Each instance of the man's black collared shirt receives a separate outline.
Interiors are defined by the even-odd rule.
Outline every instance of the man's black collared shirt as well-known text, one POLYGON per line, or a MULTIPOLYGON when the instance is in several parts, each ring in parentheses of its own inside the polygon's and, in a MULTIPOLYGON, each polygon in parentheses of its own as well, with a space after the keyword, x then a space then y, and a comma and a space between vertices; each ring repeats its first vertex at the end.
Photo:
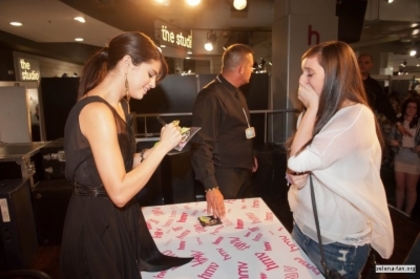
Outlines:
POLYGON ((202 128, 191 140, 193 147, 192 164, 197 179, 203 183, 205 189, 216 187, 217 183, 214 175, 215 171, 214 165, 225 168, 241 168, 251 170, 253 166, 253 154, 252 139, 247 139, 245 135, 245 131, 248 127, 248 123, 250 116, 245 97, 242 92, 227 81, 222 75, 218 75, 215 79, 203 88, 198 94, 193 107, 192 126, 202 128), (246 114, 245 118, 244 110, 246 114))

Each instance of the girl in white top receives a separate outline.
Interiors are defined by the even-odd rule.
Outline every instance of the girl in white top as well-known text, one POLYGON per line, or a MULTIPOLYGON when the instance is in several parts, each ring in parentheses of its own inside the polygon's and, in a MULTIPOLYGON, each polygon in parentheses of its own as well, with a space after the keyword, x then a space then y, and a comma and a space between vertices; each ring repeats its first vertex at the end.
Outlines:
POLYGON ((338 272, 348 279, 359 278, 370 252, 370 244, 383 258, 389 258, 393 250, 393 230, 384 189, 380 176, 381 152, 382 138, 372 111, 367 105, 366 97, 356 58, 351 47, 342 42, 332 41, 312 47, 302 57, 302 74, 299 80, 298 98, 306 108, 305 112, 299 117, 298 126, 295 136, 290 142, 290 157, 288 161, 288 178, 292 185, 289 191, 289 203, 294 217, 295 225, 292 235, 301 247, 318 267, 319 271, 324 272, 320 264, 320 254, 317 239, 317 234, 312 207, 308 172, 312 174, 322 239, 328 268, 338 272))

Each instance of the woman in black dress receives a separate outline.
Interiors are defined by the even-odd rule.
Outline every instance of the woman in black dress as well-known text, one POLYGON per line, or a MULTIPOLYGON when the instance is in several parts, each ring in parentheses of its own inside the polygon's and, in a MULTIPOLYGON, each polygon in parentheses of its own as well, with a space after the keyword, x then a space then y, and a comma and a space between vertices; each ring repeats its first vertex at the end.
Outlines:
POLYGON ((140 207, 134 197, 146 184, 166 154, 181 141, 180 127, 174 124, 169 124, 162 128, 159 145, 135 154, 135 140, 131 130, 131 122, 128 103, 130 97, 140 99, 167 74, 167 65, 162 54, 150 38, 139 32, 127 32, 112 39, 108 46, 97 52, 86 64, 79 84, 79 100, 69 114, 65 128, 64 143, 66 158, 66 176, 74 185, 74 191, 67 210, 61 249, 61 271, 64 279, 95 278, 129 279, 141 277, 140 271, 158 271, 188 263, 192 258, 167 257, 159 252, 148 230, 140 207))

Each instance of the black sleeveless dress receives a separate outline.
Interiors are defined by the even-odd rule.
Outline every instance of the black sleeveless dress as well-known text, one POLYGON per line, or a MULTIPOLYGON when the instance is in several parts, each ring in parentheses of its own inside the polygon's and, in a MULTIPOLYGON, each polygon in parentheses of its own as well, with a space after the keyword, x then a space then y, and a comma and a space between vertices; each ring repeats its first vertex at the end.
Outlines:
POLYGON ((60 266, 63 279, 101 278, 124 279, 141 278, 140 271, 158 271, 188 263, 193 258, 183 258, 169 257, 160 253, 153 240, 147 228, 140 206, 134 198, 122 208, 116 207, 108 197, 95 165, 92 153, 88 142, 81 132, 79 124, 79 113, 88 104, 94 102, 101 102, 109 106, 113 113, 118 133, 118 139, 126 170, 128 173, 132 168, 135 145, 134 136, 131 131, 131 116, 128 112, 128 104, 122 104, 126 115, 126 122, 119 116, 115 109, 97 95, 80 100, 72 109, 66 123, 64 137, 64 145, 66 157, 66 178, 73 182, 75 186, 67 211, 62 240, 60 266))

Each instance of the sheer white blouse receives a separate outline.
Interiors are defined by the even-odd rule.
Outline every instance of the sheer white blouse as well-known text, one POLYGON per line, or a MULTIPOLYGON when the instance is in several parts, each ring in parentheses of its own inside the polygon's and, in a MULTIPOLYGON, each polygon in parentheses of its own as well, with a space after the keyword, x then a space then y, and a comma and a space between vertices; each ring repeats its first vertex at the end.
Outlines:
MULTIPOLYGON (((376 133, 374 116, 371 110, 362 104, 357 104, 340 109, 315 137, 311 145, 297 155, 289 158, 287 167, 297 172, 312 171, 313 181, 321 231, 322 236, 326 243, 335 241, 349 243, 354 239, 356 243, 370 242, 373 248, 384 258, 389 258, 392 254, 394 244, 393 229, 390 217, 385 191, 380 177, 381 149, 376 133)), ((310 193, 309 178, 301 190, 292 185, 288 194, 289 203, 296 223, 305 234, 317 241, 316 231, 310 193)))

